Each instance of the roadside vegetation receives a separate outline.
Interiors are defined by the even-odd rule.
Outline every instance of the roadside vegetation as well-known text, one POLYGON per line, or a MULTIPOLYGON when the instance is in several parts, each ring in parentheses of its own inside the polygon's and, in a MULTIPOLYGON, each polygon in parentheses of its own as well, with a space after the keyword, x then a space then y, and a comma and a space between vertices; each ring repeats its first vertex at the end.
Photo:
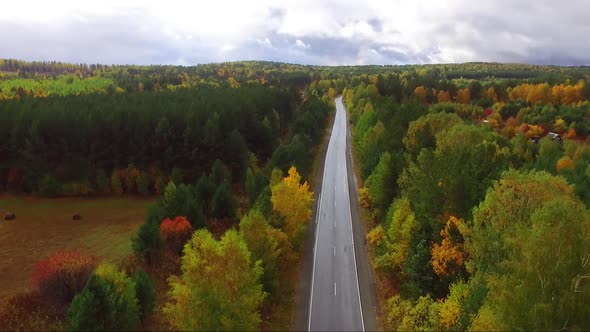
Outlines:
MULTIPOLYGON (((380 292, 380 323, 385 330, 509 330, 587 329, 590 323, 585 313, 589 303, 590 207, 590 149, 587 138, 590 133, 590 82, 573 78, 583 78, 585 68, 570 77, 546 82, 515 77, 504 80, 469 75, 472 79, 450 79, 435 67, 419 71, 361 77, 343 93, 353 125, 353 142, 364 185, 360 190, 360 203, 375 226, 367 235, 380 292)), ((538 74, 541 78, 545 68, 538 68, 538 74)))

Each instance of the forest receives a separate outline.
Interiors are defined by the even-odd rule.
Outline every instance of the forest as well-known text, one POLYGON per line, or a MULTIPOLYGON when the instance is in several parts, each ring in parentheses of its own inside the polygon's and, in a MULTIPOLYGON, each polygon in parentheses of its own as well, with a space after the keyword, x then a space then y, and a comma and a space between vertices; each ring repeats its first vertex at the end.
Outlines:
POLYGON ((2 84, 5 98, 0 103, 1 142, 0 155, 0 189, 12 195, 50 197, 143 197, 153 201, 145 213, 145 220, 129 243, 134 252, 116 263, 75 251, 58 251, 38 261, 32 269, 31 291, 17 294, 6 300, 0 311, 0 325, 13 329, 39 330, 184 329, 256 329, 261 326, 272 329, 289 325, 297 267, 307 222, 311 216, 312 192, 306 181, 309 175, 333 105, 332 101, 318 94, 304 95, 297 78, 281 65, 255 64, 248 76, 232 75, 226 80, 224 71, 242 68, 236 64, 203 68, 195 84, 177 79, 176 75, 192 75, 191 69, 161 68, 114 68, 57 64, 19 63, 25 75, 6 61, 2 84), (247 82, 256 73, 275 83, 247 82), (187 305, 189 299, 207 300, 198 306, 187 305), (132 82, 134 89, 125 89, 125 82, 132 82), (162 74, 162 80, 153 78, 152 73, 162 74), (97 75, 96 70, 105 70, 109 74, 97 75), (189 318, 204 315, 197 321, 189 318), (209 272, 201 267, 205 261, 209 272))
POLYGON ((391 66, 308 66, 270 62, 236 62, 190 66, 115 66, 5 60, 0 60, 0 191, 13 195, 48 197, 145 197, 153 200, 145 214, 145 220, 129 243, 134 253, 117 264, 78 252, 56 252, 34 265, 29 292, 12 296, 0 310, 0 325, 10 329, 43 330, 91 330, 131 329, 214 330, 291 329, 294 293, 308 224, 312 217, 314 177, 334 107, 333 98, 342 94, 352 128, 352 145, 360 182, 359 198, 372 267, 376 271, 379 327, 384 330, 585 330, 590 324, 586 309, 590 303, 590 83, 590 68, 487 63, 391 66))
MULTIPOLYGON (((369 75, 343 91, 353 125, 353 142, 364 186, 360 190, 359 199, 369 225, 374 225, 366 237, 371 246, 371 259, 378 278, 377 294, 380 300, 380 324, 386 330, 585 330, 589 325, 587 306, 590 302, 588 289, 590 248, 590 148, 588 139, 590 120, 589 85, 583 69, 573 75, 550 83, 534 78, 521 80, 525 71, 516 70, 508 79, 497 79, 507 72, 501 69, 497 76, 484 78, 468 64, 464 69, 473 73, 451 80, 426 79, 436 69, 410 74, 369 75)), ((553 75, 553 68, 538 72, 535 76, 553 75)))

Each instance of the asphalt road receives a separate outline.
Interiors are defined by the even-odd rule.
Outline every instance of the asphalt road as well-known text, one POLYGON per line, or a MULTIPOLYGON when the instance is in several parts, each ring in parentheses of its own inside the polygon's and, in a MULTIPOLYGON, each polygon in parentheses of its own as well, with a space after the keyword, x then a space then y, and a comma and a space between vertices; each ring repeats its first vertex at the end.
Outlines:
POLYGON ((332 132, 327 149, 322 186, 315 222, 315 239, 311 289, 308 322, 308 329, 312 331, 320 330, 343 331, 365 331, 365 325, 361 303, 361 294, 359 286, 353 234, 348 178, 349 174, 347 163, 347 123, 345 110, 340 96, 336 101, 336 113, 332 132))

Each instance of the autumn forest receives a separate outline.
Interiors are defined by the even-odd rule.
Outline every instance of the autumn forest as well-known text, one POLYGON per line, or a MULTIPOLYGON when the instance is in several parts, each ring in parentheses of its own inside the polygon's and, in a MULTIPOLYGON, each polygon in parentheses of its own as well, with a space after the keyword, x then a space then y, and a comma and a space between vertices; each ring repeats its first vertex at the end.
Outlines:
POLYGON ((17 279, 15 289, 0 294, 0 328, 12 330, 291 330, 298 326, 299 312, 306 312, 308 258, 313 255, 314 222, 318 215, 324 160, 336 112, 335 98, 342 96, 349 127, 358 200, 351 202, 360 212, 364 243, 368 256, 355 259, 368 261, 373 279, 370 296, 375 299, 374 313, 378 330, 586 330, 590 328, 590 94, 590 67, 547 66, 489 63, 383 66, 312 66, 260 61, 231 62, 190 66, 143 66, 34 62, 0 59, 0 213, 0 253, 11 262, 0 268, 0 281, 17 279), (82 227, 88 227, 89 240, 101 233, 99 240, 65 245, 64 236, 82 237, 82 227), (30 231, 49 241, 33 250, 24 250, 30 231), (105 225, 126 224, 115 232, 105 225))

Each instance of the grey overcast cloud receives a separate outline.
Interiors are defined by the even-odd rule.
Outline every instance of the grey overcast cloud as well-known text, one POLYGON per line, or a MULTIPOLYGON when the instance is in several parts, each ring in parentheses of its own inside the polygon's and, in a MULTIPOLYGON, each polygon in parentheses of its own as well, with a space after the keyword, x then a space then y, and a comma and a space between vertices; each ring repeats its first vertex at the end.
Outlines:
POLYGON ((331 65, 438 63, 484 61, 568 65, 590 65, 590 44, 587 39, 590 34, 590 0, 479 0, 420 1, 394 0, 283 0, 131 1, 114 0, 98 1, 64 1, 9 1, 2 4, 0 21, 0 56, 4 58, 114 64, 168 64, 189 65, 203 63, 242 60, 264 60, 306 64, 331 65))

